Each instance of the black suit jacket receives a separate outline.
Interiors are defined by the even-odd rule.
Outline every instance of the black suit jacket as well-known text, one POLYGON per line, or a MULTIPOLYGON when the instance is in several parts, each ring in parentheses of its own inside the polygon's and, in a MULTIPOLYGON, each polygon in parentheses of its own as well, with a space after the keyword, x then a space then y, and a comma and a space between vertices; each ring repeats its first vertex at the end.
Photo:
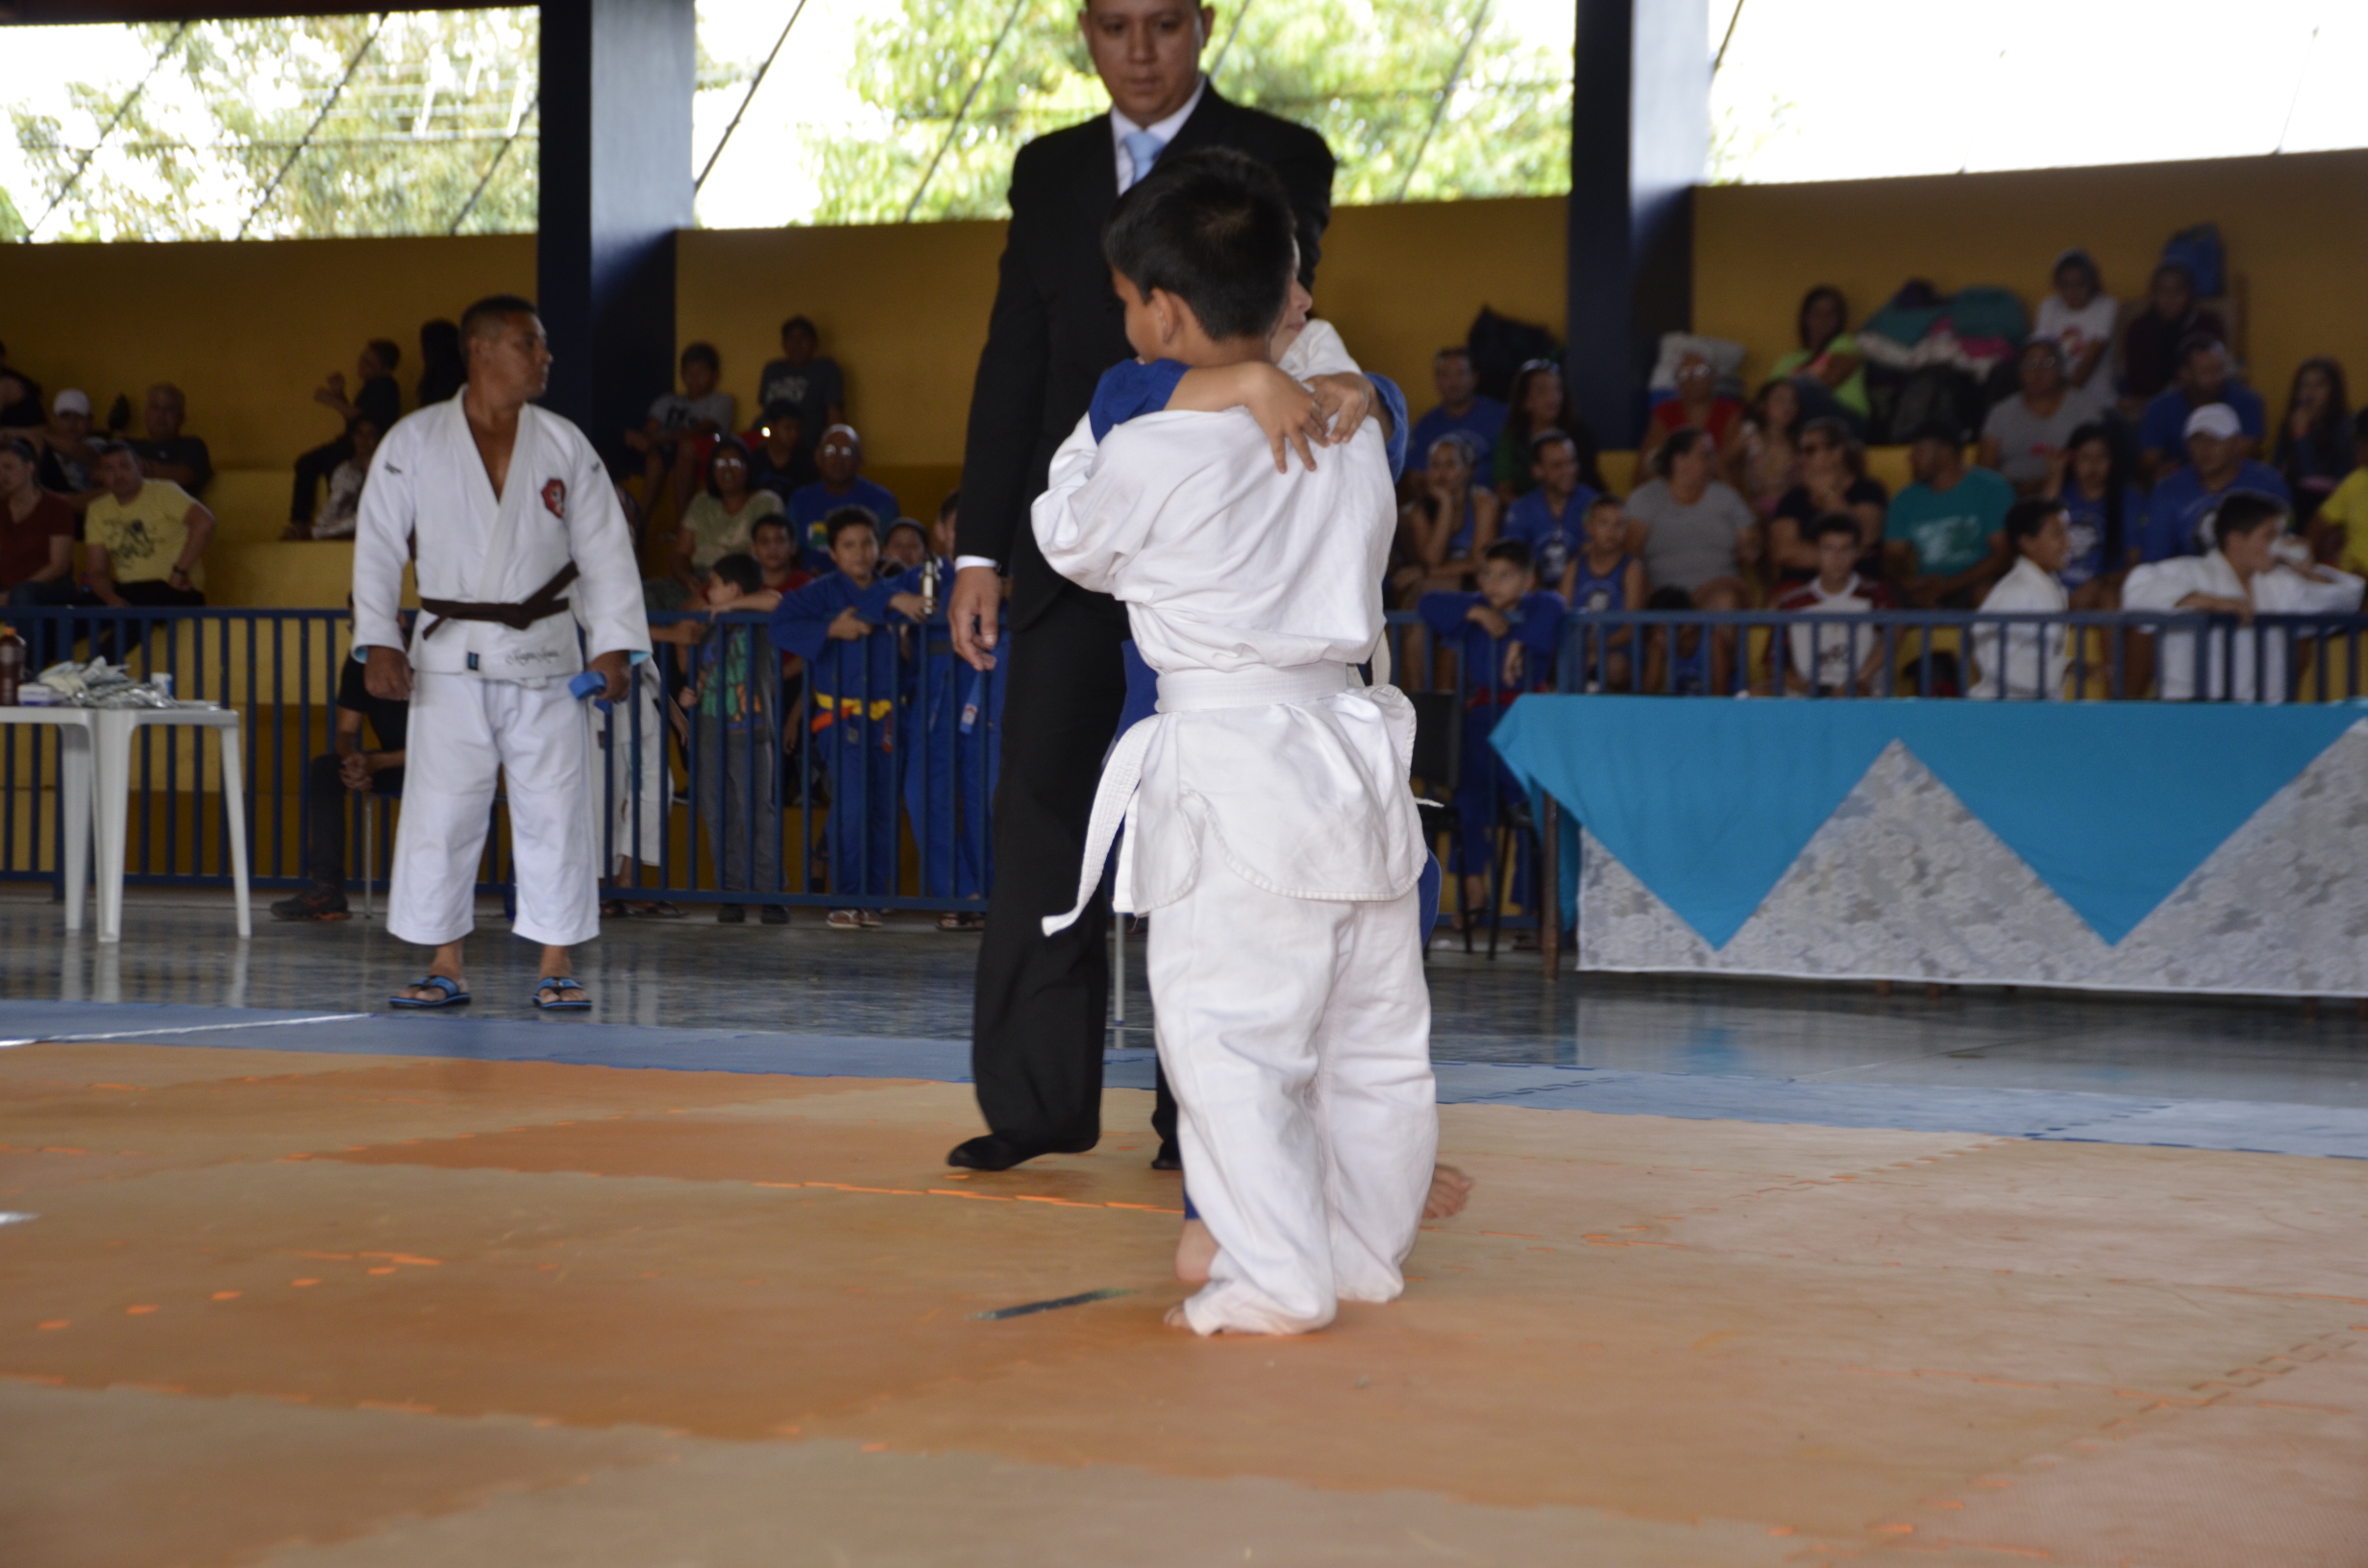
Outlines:
MULTIPOLYGON (((1012 217, 986 344, 980 359, 967 425, 957 553, 991 557, 1012 574, 1011 625, 1024 628, 1064 593, 1081 593, 1044 562, 1029 522, 1029 506, 1045 486, 1050 456, 1086 411, 1100 375, 1131 353, 1101 248, 1101 233, 1119 194, 1111 125, 1107 113, 1037 138, 1019 150, 1009 189, 1012 217)), ((1281 178, 1296 213, 1303 278, 1311 282, 1328 217, 1334 159, 1321 137, 1306 128, 1224 100, 1211 86, 1173 139, 1170 151, 1209 146, 1232 147, 1263 161, 1281 178)))

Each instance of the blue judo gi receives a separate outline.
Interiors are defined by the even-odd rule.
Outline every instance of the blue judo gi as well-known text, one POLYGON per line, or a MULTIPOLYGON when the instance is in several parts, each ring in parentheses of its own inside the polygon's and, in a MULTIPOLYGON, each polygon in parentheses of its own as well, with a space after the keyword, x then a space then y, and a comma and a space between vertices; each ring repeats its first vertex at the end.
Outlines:
POLYGON ((1501 641, 1466 616, 1484 597, 1474 592, 1441 592, 1424 595, 1417 608, 1439 645, 1459 650, 1465 701, 1460 775, 1455 800, 1462 827, 1457 871, 1487 875, 1492 861, 1497 806, 1520 799, 1520 790, 1490 744, 1491 733, 1506 708, 1524 691, 1550 689, 1566 609, 1559 594, 1542 590, 1524 596, 1508 613, 1509 634, 1501 641), (1521 678, 1517 684, 1503 680, 1506 649, 1516 644, 1524 649, 1521 678))
MULTIPOLYGON (((905 674, 902 774, 903 800, 921 856, 921 894, 933 897, 983 897, 987 892, 990 804, 999 771, 999 728, 1007 678, 1002 667, 983 674, 953 654, 945 608, 954 577, 953 562, 942 560, 936 612, 926 626, 916 628, 905 674)), ((891 592, 923 592, 923 569, 915 568, 891 583, 891 592)))
POLYGON ((898 642, 887 602, 895 592, 917 591, 900 578, 877 579, 868 588, 857 588, 842 574, 832 573, 783 596, 767 627, 774 645, 806 660, 809 737, 826 771, 831 799, 826 829, 832 894, 851 899, 897 893, 897 716, 900 681, 898 642), (858 641, 831 640, 826 630, 838 614, 850 607, 878 630, 858 641))

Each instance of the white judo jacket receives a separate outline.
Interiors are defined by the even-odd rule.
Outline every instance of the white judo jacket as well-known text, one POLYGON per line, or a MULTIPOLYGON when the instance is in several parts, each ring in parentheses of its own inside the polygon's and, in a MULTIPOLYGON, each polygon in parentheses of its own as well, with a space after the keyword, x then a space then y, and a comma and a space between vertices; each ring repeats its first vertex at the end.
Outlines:
POLYGON ((570 421, 530 404, 523 408, 503 495, 498 501, 463 412, 461 394, 401 419, 383 438, 372 461, 358 510, 354 569, 355 642, 358 647, 403 647, 399 624, 403 573, 416 535, 418 588, 421 598, 503 603, 524 602, 573 560, 580 575, 564 592, 573 613, 552 615, 519 630, 494 622, 444 621, 423 610, 407 650, 414 670, 528 683, 571 677, 583 668, 577 627, 584 628, 592 651, 648 651, 651 645, 630 532, 603 463, 570 421))
MULTIPOLYGON (((2124 609, 2170 611, 2189 594, 2251 600, 2257 614, 2351 614, 2362 601, 2363 578, 2329 569, 2325 580, 2309 577, 2282 564, 2253 577, 2249 587, 2216 548, 2208 555, 2177 557, 2135 567, 2124 582, 2124 609)), ((2207 700, 2255 701, 2257 691, 2272 704, 2286 700, 2288 633, 2283 629, 2223 628, 2208 630, 2203 655, 2207 700), (2257 674, 2256 644, 2259 646, 2260 668, 2257 674)), ((2195 700, 2198 652, 2194 631, 2179 630, 2161 635, 2158 662, 2158 694, 2162 700, 2195 700)))
POLYGON ((1140 654, 1160 677, 1160 713, 1126 734, 1107 764, 1082 870, 1079 909, 1097 882, 1121 811, 1127 828, 1119 870, 1118 908, 1147 912, 1191 892, 1202 853, 1214 852, 1248 883, 1286 896, 1350 901, 1396 898, 1415 887, 1426 856, 1409 781, 1414 724, 1411 707, 1394 686, 1363 687, 1350 667, 1372 656, 1384 626, 1381 588, 1396 515, 1384 441, 1371 419, 1344 445, 1318 450, 1318 470, 1276 473, 1266 437, 1246 412, 1163 411, 1117 427, 1097 448, 1084 422, 1056 454, 1032 522, 1047 561, 1069 579, 1125 603, 1140 654))

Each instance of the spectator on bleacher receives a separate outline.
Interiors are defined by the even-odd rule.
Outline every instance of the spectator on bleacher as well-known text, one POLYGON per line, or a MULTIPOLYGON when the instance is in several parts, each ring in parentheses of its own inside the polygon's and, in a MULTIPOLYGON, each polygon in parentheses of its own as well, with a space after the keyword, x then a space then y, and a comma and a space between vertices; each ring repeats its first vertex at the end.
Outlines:
MULTIPOLYGON (((750 551, 760 567, 761 592, 785 593, 803 586, 812 579, 800 561, 795 532, 786 516, 777 513, 757 519, 752 526, 750 551)), ((771 603, 760 606, 752 604, 748 609, 770 612, 771 603)))
POLYGON ((1736 399, 1719 394, 1717 371, 1707 356, 1694 351, 1683 354, 1674 372, 1676 394, 1653 405, 1637 456, 1632 484, 1642 484, 1652 476, 1652 458, 1668 436, 1683 428, 1706 430, 1718 450, 1724 451, 1744 408, 1736 399))
POLYGON ((2208 520, 2225 497, 2243 490, 2274 498, 2282 506, 2292 505, 2285 482, 2274 468, 2249 456, 2237 413, 2227 405, 2215 404, 2197 409, 2188 416, 2185 428, 2186 464, 2168 473, 2155 486, 2148 499, 2139 557, 2149 563, 2179 556, 2200 556, 2210 552, 2208 520))
POLYGON ((1492 472, 1493 445, 1507 416, 1507 404, 1479 394, 1468 350, 1459 345, 1441 349, 1434 357, 1434 383, 1441 402, 1413 424, 1408 445, 1410 468, 1424 463, 1436 443, 1449 433, 1466 435, 1482 472, 1492 472))
POLYGON ((1536 486, 1529 459, 1529 441, 1543 429, 1560 429, 1571 436, 1579 453, 1581 478, 1596 491, 1607 489, 1596 470, 1597 438, 1568 401, 1566 381, 1560 367, 1550 360, 1537 359, 1524 364, 1516 374, 1506 415, 1486 466, 1475 470, 1490 482, 1500 500, 1508 503, 1536 486))
POLYGON ((2023 497, 2039 493, 2047 484, 2052 461, 2065 449, 2071 431, 2088 417, 2089 404, 2074 395, 2066 380, 2063 350, 2053 335, 2035 335, 2023 347, 2018 367, 2019 389, 1988 410, 1976 454, 1978 465, 2000 473, 2023 497))
POLYGON ((1807 582, 1821 572, 1822 553, 1813 536, 1813 525, 1828 514, 1840 513, 1857 520, 1862 533, 1858 573, 1873 580, 1882 576, 1882 545, 1889 498, 1887 487, 1866 474, 1863 449, 1842 418, 1830 416, 1809 422, 1799 436, 1798 480, 1781 496, 1767 524, 1767 556, 1779 591, 1807 582))
MULTIPOLYGON (((1707 433, 1689 428, 1670 434, 1655 456, 1659 476, 1631 494, 1626 511, 1646 528, 1641 552, 1649 584, 1656 590, 1684 589, 1694 609, 1718 613, 1746 609, 1751 599, 1742 574, 1760 558, 1764 541, 1758 521, 1737 491, 1714 478, 1716 452, 1707 433)), ((1732 625, 1719 625, 1711 638, 1714 675, 1722 690, 1734 667, 1735 634, 1732 625)))
POLYGON ((1735 440, 1723 444, 1724 458, 1722 478, 1739 493, 1764 521, 1773 515, 1784 496, 1799 482, 1801 467, 1799 445, 1804 433, 1799 393, 1790 380, 1777 380, 1764 382, 1735 428, 1735 440))
POLYGON ((41 488, 37 476, 38 454, 31 442, 15 436, 0 438, 0 587, 10 607, 29 607, 72 603, 79 596, 71 572, 71 552, 77 518, 65 500, 41 488))
POLYGON ((812 322, 801 314, 784 321, 780 332, 781 356, 765 364, 759 380, 759 405, 762 416, 769 421, 781 414, 795 415, 804 432, 822 431, 846 420, 843 373, 834 358, 818 355, 819 332, 812 322))
POLYGON ((2115 608, 2121 580, 2135 558, 2146 518, 2146 499, 2123 469, 2120 450, 2104 422, 2090 422, 2076 429, 2068 439, 2067 451, 2055 466, 2054 501, 2066 512, 2068 536, 2065 563, 2057 574, 2069 595, 2070 608, 2084 611, 2115 608))
MULTIPOLYGON (((398 796, 402 794, 407 736, 407 700, 376 697, 367 690, 361 658, 344 659, 335 697, 332 752, 312 757, 308 771, 305 866, 310 887, 271 906, 273 918, 284 920, 341 920, 348 918, 346 850, 350 796, 398 796), (365 720, 377 749, 362 745, 365 720)), ((365 879, 376 868, 363 867, 365 879)))
POLYGON ((0 344, 0 430, 20 430, 36 429, 44 423, 41 385, 29 373, 9 363, 5 344, 0 344))
POLYGON ((2148 306, 2130 320, 2122 334, 2122 410, 2126 418, 2137 419, 2150 401, 2170 386, 2180 370, 2180 347, 2192 335, 2225 341, 2228 330, 2217 313, 2197 306, 2192 273, 2182 263, 2166 262, 2158 266, 2150 279, 2148 306))
POLYGON ((1813 384, 1820 394, 1808 411, 1820 412, 1815 404, 1829 399, 1862 423, 1869 415, 1863 362, 1856 338, 1847 331, 1847 302, 1839 290, 1830 285, 1818 285, 1807 291, 1795 323, 1800 347, 1779 357, 1770 368, 1772 378, 1804 380, 1813 384))
POLYGON ((325 540, 354 538, 357 529, 358 506, 371 461, 383 433, 366 413, 353 420, 350 432, 354 453, 331 475, 327 498, 308 532, 291 536, 325 540))
POLYGON ((1942 423, 1919 429, 1909 453, 1914 479, 1890 502, 1885 528, 1886 576, 1911 604, 1919 608, 1970 609, 1986 588, 2008 569, 2010 562, 2003 530, 2005 517, 2016 499, 2011 485, 1992 471, 1964 465, 1961 431, 1942 423))
POLYGON ((1566 604, 1558 594, 1539 587, 1532 551, 1520 540, 1505 539, 1487 545, 1478 567, 1478 592, 1436 592, 1423 596, 1418 610, 1439 648, 1458 650, 1459 685, 1466 704, 1459 783, 1455 797, 1462 828, 1456 870, 1464 874, 1464 894, 1452 924, 1460 930, 1486 906, 1486 876, 1493 861, 1497 806, 1519 800, 1520 789, 1487 740, 1505 708, 1521 693, 1551 688, 1566 604))
POLYGON ((737 404, 730 394, 720 389, 721 356, 711 344, 694 341, 683 349, 678 360, 682 391, 670 391, 654 400, 641 428, 624 432, 626 447, 644 455, 645 511, 654 516, 661 497, 671 496, 678 522, 686 514, 695 494, 704 480, 707 462, 717 441, 733 429, 737 404))
MULTIPOLYGON (((2006 517, 2004 532, 2016 556, 2012 567, 1990 589, 1979 606, 1984 613, 2032 613, 2060 616, 2070 605, 2060 577, 2070 547, 2069 518, 2054 498, 2018 500, 2006 517)), ((1971 633, 1971 649, 1977 675, 1969 694, 1974 699, 2002 698, 2009 700, 2060 700, 2069 661, 2067 630, 2060 623, 1976 626, 1971 633)))
POLYGON ((2098 375, 2112 352, 2119 303, 2104 292, 2099 269, 2090 254, 2076 246, 2060 254, 2050 271, 2055 290, 2038 304, 2035 333, 2055 340, 2062 350, 2066 380, 2084 403, 2096 407, 2110 400, 2109 376, 2098 375))
MULTIPOLYGON (((1595 615, 1643 609, 1649 592, 1642 561, 1627 548, 1631 522, 1616 498, 1596 495, 1589 503, 1585 516, 1585 545, 1572 558, 1563 580, 1562 593, 1572 615, 1595 615)), ((1632 626, 1607 630, 1588 628, 1579 631, 1584 665, 1581 676, 1588 690, 1623 691, 1631 687, 1632 626)))
MULTIPOLYGON (((1476 572, 1481 551, 1499 536, 1504 505, 1494 491, 1484 487, 1478 478, 1476 450, 1468 434, 1452 431, 1430 444, 1418 489, 1405 513, 1420 576, 1403 586, 1416 593, 1458 588, 1476 572)), ((1512 439, 1509 433, 1499 435, 1500 442, 1512 439)))
POLYGON ((416 386, 416 407, 427 407, 451 400, 466 382, 467 370, 462 335, 456 323, 439 317, 423 323, 418 335, 423 366, 416 386))
POLYGON ((2326 500, 2356 466, 2347 388, 2341 365, 2331 357, 2314 356, 2300 364, 2291 383, 2286 412, 2279 429, 2272 460, 2289 485, 2298 521, 2306 527, 2326 500))
POLYGON ((2345 571, 2368 576, 2368 407, 2364 407, 2353 420, 2356 465, 2351 473, 2320 506, 2308 532, 2316 560, 2337 564, 2345 571))
POLYGON ((791 495, 785 510, 801 533, 807 569, 819 576, 827 574, 835 564, 828 519, 835 513, 853 506, 873 515, 876 544, 887 524, 903 513, 896 495, 862 475, 862 442, 858 433, 851 425, 833 424, 825 431, 815 456, 820 478, 791 495))
POLYGON ((818 480, 819 473, 803 439, 802 423, 795 413, 766 415, 750 444, 751 486, 772 492, 786 504, 794 493, 818 480))
MULTIPOLYGON (((1807 531, 1818 564, 1813 576, 1787 591, 1774 607, 1790 613, 1855 614, 1897 607, 1888 586, 1856 570, 1863 547, 1860 520, 1838 509, 1814 519, 1807 531)), ((1787 629, 1784 695, 1875 695, 1885 657, 1884 638, 1873 628, 1803 624, 1787 629)))
POLYGON ((695 605, 706 591, 706 578, 717 561, 728 554, 748 551, 756 521, 784 512, 783 502, 770 491, 751 489, 749 451, 737 437, 727 435, 717 440, 708 456, 703 485, 682 513, 673 550, 672 573, 684 591, 683 602, 695 605))
POLYGON ((39 478, 43 487, 61 496, 78 515, 86 515, 89 505, 105 489, 96 473, 97 446, 89 440, 91 421, 89 399, 82 390, 70 388, 56 393, 48 422, 35 436, 40 450, 39 478))
POLYGON ((1502 537, 1522 541, 1530 550, 1539 581, 1558 590, 1563 589, 1571 562, 1583 545, 1585 518, 1598 494, 1580 479, 1577 446, 1566 432, 1548 429, 1531 439, 1532 468, 1537 486, 1505 509, 1502 537))
MULTIPOLYGON (((1700 625, 1658 626, 1647 630, 1644 695, 1703 696, 1729 689, 1726 681, 1714 681, 1713 664, 1714 641, 1700 625)), ((1695 609, 1690 597, 1682 589, 1672 586, 1652 591, 1644 607, 1655 612, 1688 612, 1695 609)))
POLYGON ((2193 411, 2220 404, 2232 409, 2238 419, 2247 457, 2257 455, 2266 433, 2266 409, 2259 395, 2232 378, 2227 349, 2217 340, 2197 335, 2182 347, 2176 383, 2150 400, 2139 427, 2138 441, 2142 470, 2151 480, 2178 462, 2183 430, 2193 411))
POLYGON ((209 447, 203 439, 185 434, 185 399, 181 389, 171 383, 160 382, 147 389, 143 406, 144 438, 128 440, 146 477, 177 483, 193 495, 201 497, 212 475, 209 447))
MULTIPOLYGON (((775 777, 781 749, 779 715, 774 711, 773 680, 763 668, 772 649, 756 627, 735 625, 706 627, 692 646, 693 678, 677 698, 692 719, 691 759, 698 804, 722 891, 780 891, 780 815, 775 804, 775 777)), ((743 599, 762 589, 761 570, 752 556, 734 551, 716 559, 703 592, 707 608, 718 613, 749 607, 743 599)), ((717 908, 719 923, 744 923, 746 904, 726 901, 717 908)), ((785 906, 761 905, 760 921, 769 925, 789 923, 785 906)))
POLYGON ((145 478, 129 448, 112 442, 100 446, 96 476, 104 488, 86 512, 86 576, 97 602, 114 607, 203 605, 206 599, 199 587, 204 551, 215 528, 215 519, 207 508, 171 481, 145 478))
MULTIPOLYGON (((2297 567, 2279 560, 2279 545, 2291 521, 2285 503, 2266 495, 2241 493, 2229 497, 2214 513, 2214 538, 2208 553, 2151 561, 2133 570, 2124 588, 2124 607, 2134 610, 2199 611, 2232 617, 2245 628, 2257 614, 2347 615, 2359 610, 2364 579, 2317 563, 2297 567)), ((2225 625, 2207 630, 2205 690, 2207 699, 2285 701, 2290 668, 2284 635, 2232 635, 2225 625)), ((2193 630, 2176 630, 2161 635, 2158 695, 2165 701, 2196 698, 2197 649, 2193 630)))
POLYGON ((900 517, 890 525, 882 544, 881 571, 891 576, 920 569, 928 555, 926 532, 918 520, 900 517))
POLYGON ((357 359, 357 381, 350 398, 344 375, 333 372, 312 395, 313 401, 339 416, 341 425, 339 436, 300 455, 295 464, 287 537, 302 538, 308 532, 319 490, 339 466, 353 457, 352 423, 366 414, 383 436, 402 416, 401 391, 393 376, 400 360, 400 348, 390 340, 379 339, 367 343, 357 359))

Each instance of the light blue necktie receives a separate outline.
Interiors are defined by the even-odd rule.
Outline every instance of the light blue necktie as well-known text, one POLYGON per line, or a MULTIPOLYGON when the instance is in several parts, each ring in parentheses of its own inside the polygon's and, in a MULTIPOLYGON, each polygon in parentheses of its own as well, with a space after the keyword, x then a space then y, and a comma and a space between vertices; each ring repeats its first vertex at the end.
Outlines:
POLYGON ((1148 174, 1167 144, 1164 138, 1148 131, 1135 131, 1123 135, 1122 141, 1129 157, 1132 173, 1128 185, 1139 182, 1148 174))

